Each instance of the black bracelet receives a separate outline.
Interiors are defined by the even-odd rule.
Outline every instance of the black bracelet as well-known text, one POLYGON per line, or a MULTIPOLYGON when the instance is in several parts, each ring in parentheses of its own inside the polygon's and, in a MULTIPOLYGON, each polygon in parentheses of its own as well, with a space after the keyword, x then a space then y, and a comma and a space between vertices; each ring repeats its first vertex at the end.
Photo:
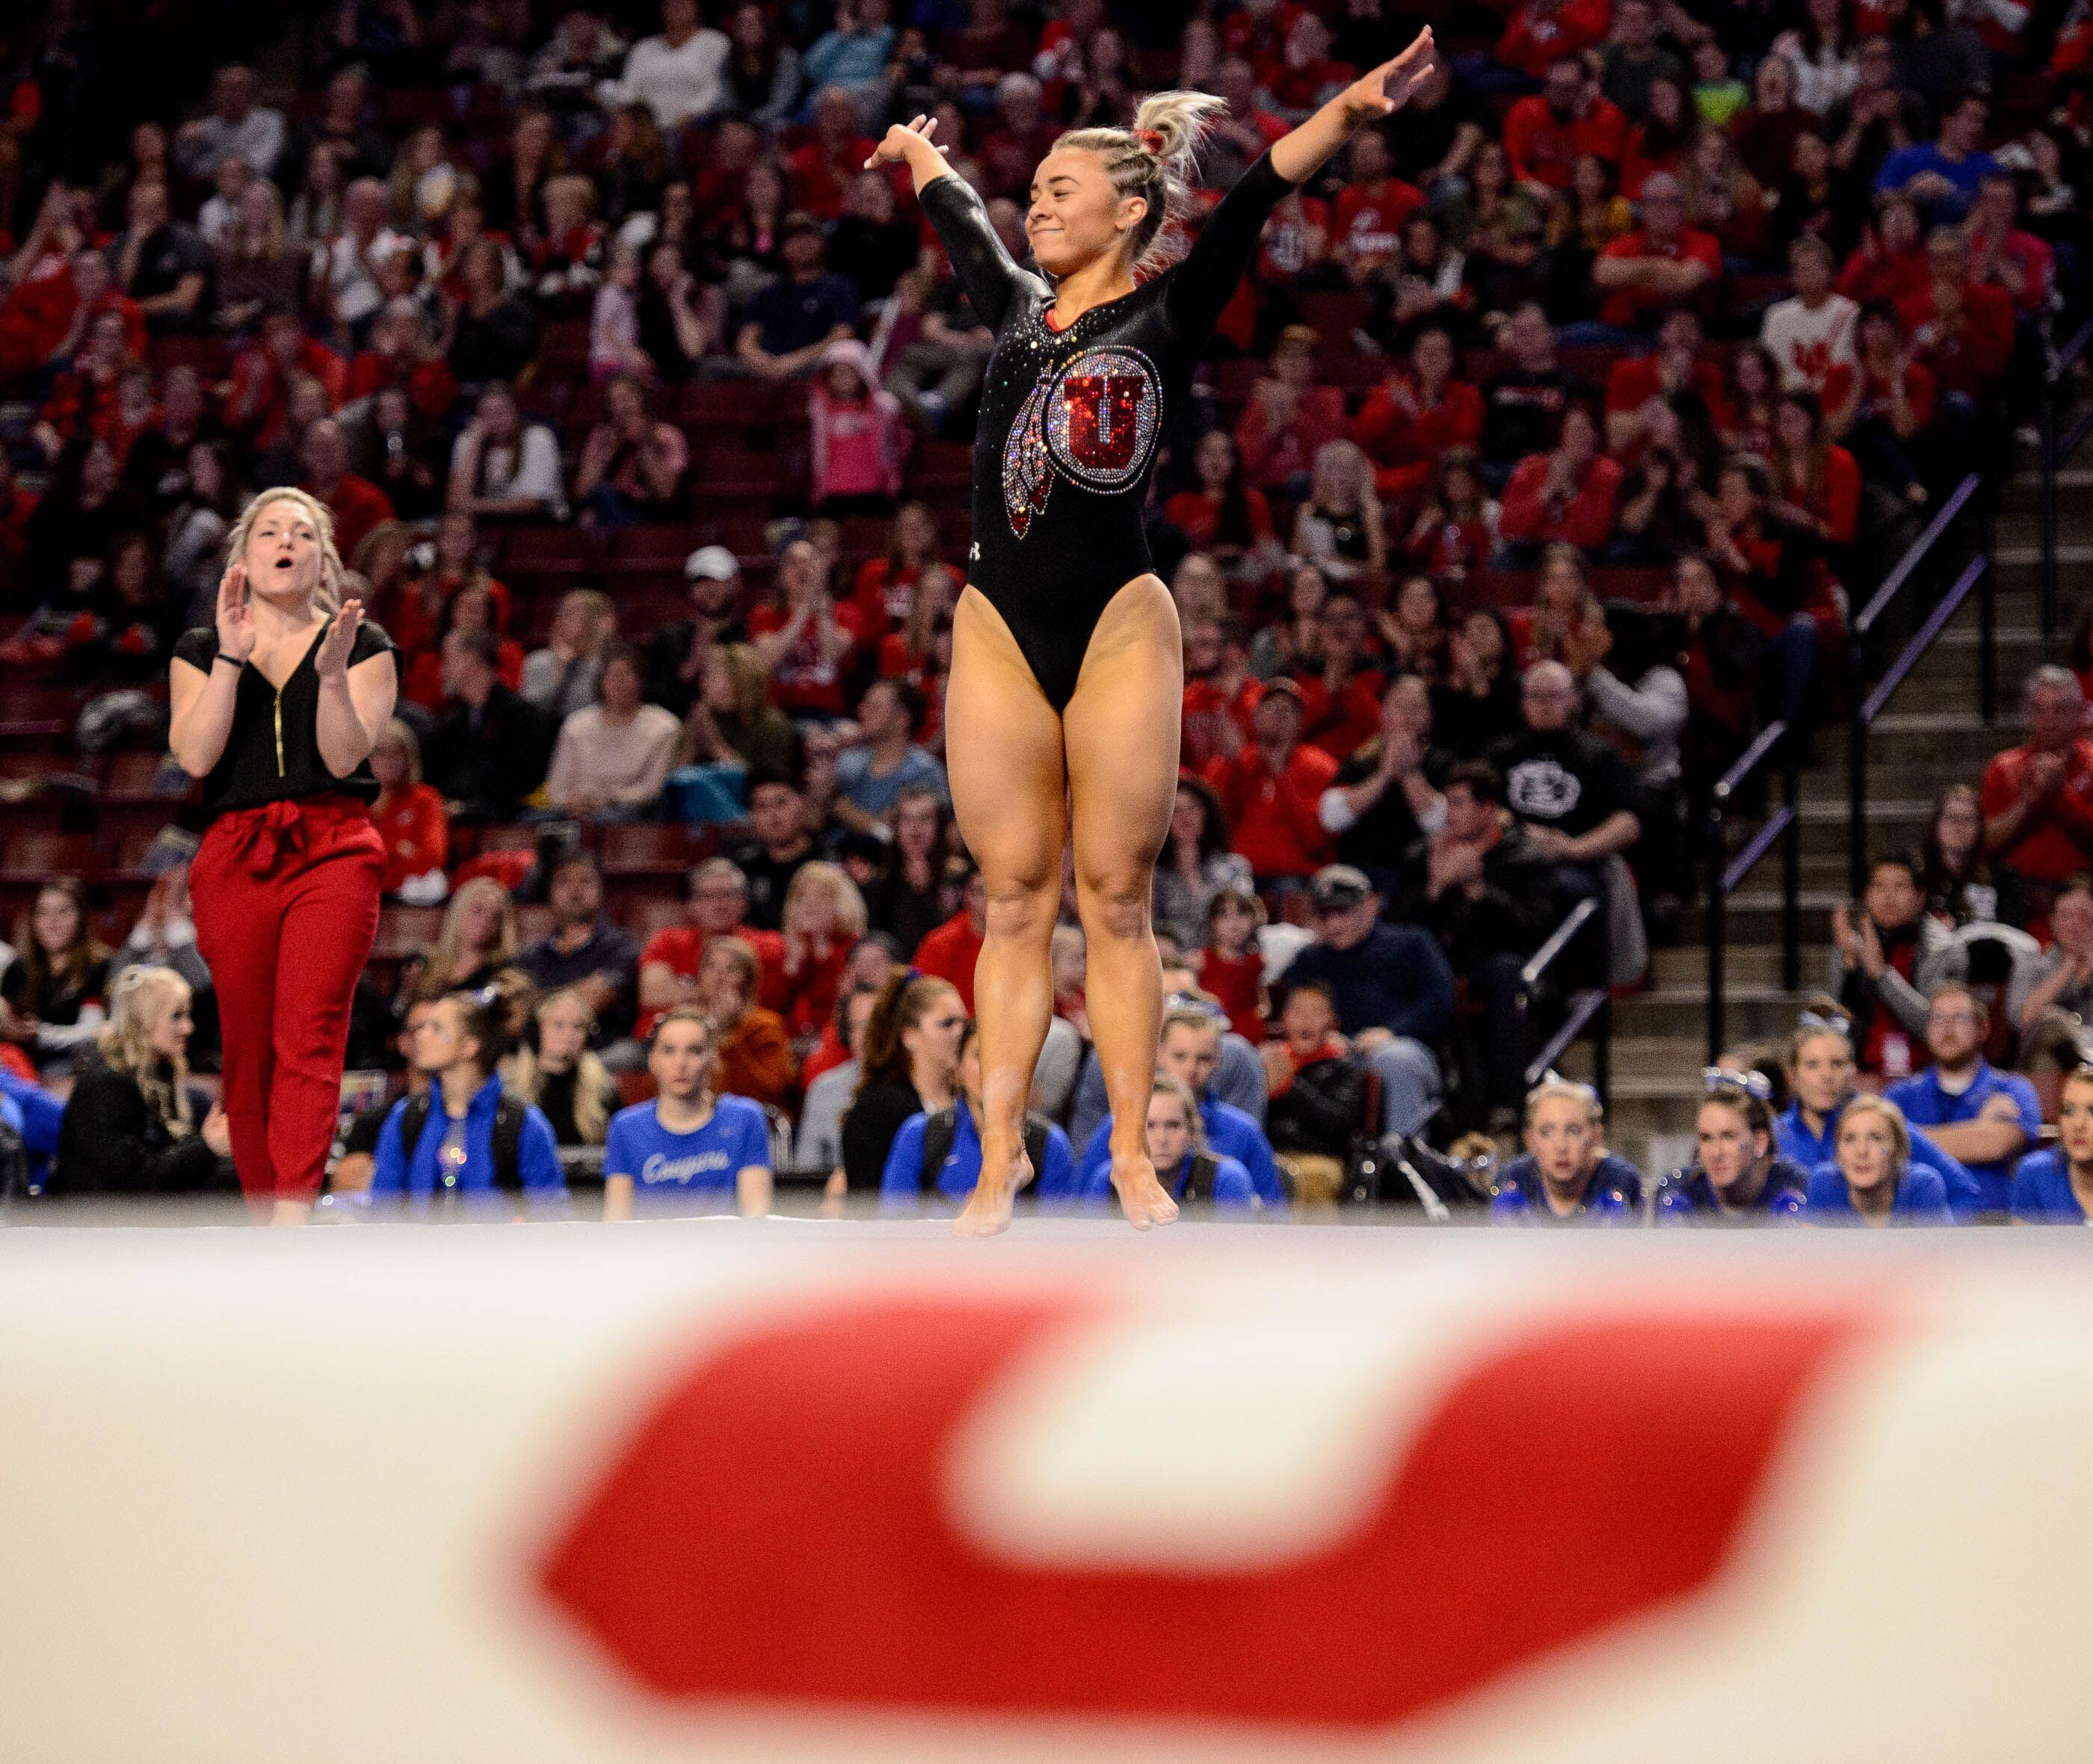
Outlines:
POLYGON ((234 659, 221 651, 214 657, 212 664, 214 667, 220 662, 230 662, 237 669, 244 666, 244 662, 234 659))

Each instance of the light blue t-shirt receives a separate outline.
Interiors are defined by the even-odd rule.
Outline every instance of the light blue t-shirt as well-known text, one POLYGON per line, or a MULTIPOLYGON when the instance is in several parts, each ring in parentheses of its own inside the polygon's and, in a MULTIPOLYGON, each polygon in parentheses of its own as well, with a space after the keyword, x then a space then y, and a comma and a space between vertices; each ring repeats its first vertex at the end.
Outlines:
POLYGON ((731 1204, 739 1170, 753 1166, 771 1167, 768 1119, 761 1106, 748 1099, 722 1094, 705 1125, 689 1133, 674 1133, 661 1125, 656 1103, 650 1102, 622 1109, 609 1123, 603 1164, 604 1177, 628 1177, 633 1183, 635 1208, 713 1210, 704 1203, 722 1198, 731 1204))
POLYGON ((869 748, 852 748, 839 756, 834 767, 838 794, 866 814, 882 819, 891 815, 899 795, 905 788, 918 787, 933 790, 941 800, 947 800, 948 791, 944 767, 922 748, 911 745, 900 764, 890 772, 874 776, 869 748))

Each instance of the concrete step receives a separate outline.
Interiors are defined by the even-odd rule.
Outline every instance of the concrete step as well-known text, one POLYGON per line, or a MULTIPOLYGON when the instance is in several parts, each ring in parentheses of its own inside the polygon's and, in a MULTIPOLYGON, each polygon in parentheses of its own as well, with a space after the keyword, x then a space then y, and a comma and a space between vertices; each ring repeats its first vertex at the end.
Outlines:
MULTIPOLYGON (((2074 524, 2086 525, 2084 511, 2093 500, 2086 494, 2093 491, 2093 466, 2075 465, 2061 469, 2057 475, 2057 509, 2060 530, 2074 524)), ((2015 473, 2001 488, 2001 527, 2006 514, 2037 514, 2039 509, 2040 486, 2039 474, 2031 468, 2015 473)))
MULTIPOLYGON (((1889 795, 1877 779, 1878 789, 1870 794, 1867 808, 1870 834, 1891 848, 1916 847, 1923 839, 1931 811, 1932 795, 1889 795)), ((1802 847, 1806 860, 1814 856, 1832 856, 1842 860, 1848 848, 1849 823, 1842 780, 1837 789, 1814 792, 1805 783, 1802 808, 1802 847)), ((1748 834, 1733 835, 1732 849, 1738 849, 1748 834)))
MULTIPOLYGON (((1922 709, 1929 698, 1923 687, 1908 681, 1870 726, 1868 738, 1872 780, 1894 775, 1883 769, 1902 764, 1915 766, 1946 761, 1971 769, 1972 782, 1993 752, 2026 740, 2026 725, 2016 697, 2001 693, 2001 715, 1987 725, 1974 708, 1922 709)), ((1827 725, 1814 734, 1814 756, 1818 768, 1844 767, 1847 752, 1848 728, 1843 721, 1827 725)))
MULTIPOLYGON (((1652 972, 1653 989, 1670 993, 1705 987, 1706 955, 1705 945, 1696 942, 1653 951, 1652 972)), ((1726 951, 1726 972, 1731 989, 1745 986, 1777 990, 1779 983, 1780 951, 1777 943, 1747 943, 1732 940, 1726 951)), ((1805 981, 1822 973, 1830 943, 1805 942, 1800 951, 1801 973, 1805 981)), ((1623 1000, 1623 1009, 1638 1001, 1623 1000)))
MULTIPOLYGON (((1728 944, 1731 948, 1762 945, 1777 949, 1781 934, 1782 896, 1772 878, 1760 879, 1760 886, 1742 888, 1731 896, 1725 908, 1728 944)), ((1804 887, 1799 898, 1801 937, 1804 946, 1829 942, 1830 912, 1850 898, 1844 887, 1804 887)), ((1688 946, 1704 942, 1706 933, 1705 907, 1697 904, 1683 912, 1678 929, 1680 943, 1688 946)))
MULTIPOLYGON (((1614 1019, 1617 1039, 1675 1041, 1705 1052, 1710 998, 1705 982, 1705 950, 1701 984, 1651 989, 1616 1004, 1614 1019)), ((1724 1026, 1726 1038, 1731 1042, 1779 1037, 1792 1030, 1812 977, 1822 978, 1822 958, 1814 964, 1805 963, 1802 975, 1806 990, 1791 993, 1778 986, 1732 982, 1726 969, 1724 1026)))

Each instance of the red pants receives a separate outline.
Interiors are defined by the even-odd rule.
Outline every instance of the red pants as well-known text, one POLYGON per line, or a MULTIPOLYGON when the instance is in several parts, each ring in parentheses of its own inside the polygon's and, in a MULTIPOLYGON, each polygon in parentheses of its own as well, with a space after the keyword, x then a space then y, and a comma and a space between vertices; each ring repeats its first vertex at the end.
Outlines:
POLYGON ((341 1081, 353 993, 375 937, 384 847, 361 800, 330 795, 222 814, 210 826, 192 865, 191 890, 198 947, 212 972, 223 1043, 223 1101, 239 1179, 251 1203, 310 1199, 318 1193, 339 1119, 341 1081))

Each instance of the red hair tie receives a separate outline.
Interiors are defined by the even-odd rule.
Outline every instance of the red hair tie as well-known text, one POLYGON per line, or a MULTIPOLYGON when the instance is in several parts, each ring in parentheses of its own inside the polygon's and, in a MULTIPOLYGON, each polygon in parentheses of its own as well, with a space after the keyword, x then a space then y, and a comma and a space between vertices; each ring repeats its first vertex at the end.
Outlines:
POLYGON ((1160 132, 1152 129, 1145 129, 1136 132, 1138 140, 1148 152, 1160 156, 1165 144, 1164 137, 1160 132))

